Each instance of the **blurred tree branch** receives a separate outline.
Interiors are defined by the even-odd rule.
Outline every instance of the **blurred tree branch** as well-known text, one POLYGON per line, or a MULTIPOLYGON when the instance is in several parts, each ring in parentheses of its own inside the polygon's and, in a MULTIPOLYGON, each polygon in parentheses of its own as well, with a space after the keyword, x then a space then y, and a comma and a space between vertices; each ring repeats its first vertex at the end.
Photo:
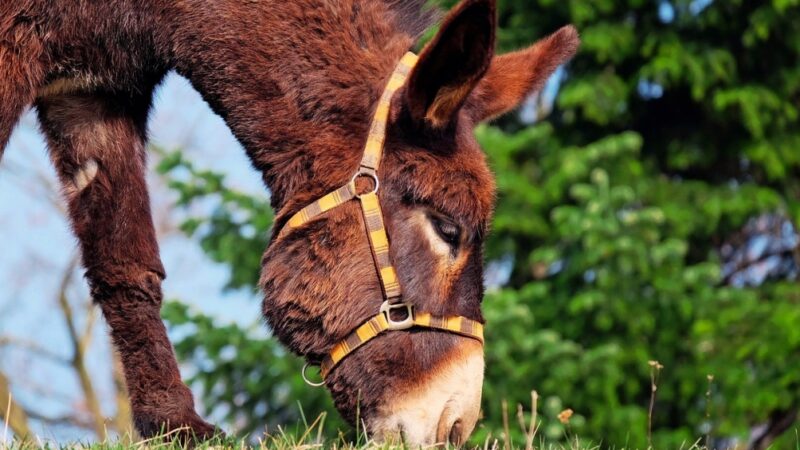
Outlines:
POLYGON ((107 438, 105 421, 100 404, 89 373, 85 364, 85 354, 90 342, 95 316, 95 310, 91 305, 87 310, 86 326, 82 334, 78 332, 73 313, 67 297, 67 293, 73 273, 77 266, 77 259, 73 258, 66 268, 60 284, 58 295, 58 303, 65 321, 72 345, 73 356, 70 360, 70 364, 78 377, 83 393, 87 408, 93 419, 93 429, 97 436, 103 440, 107 438))
POLYGON ((28 416, 24 410, 13 398, 10 389, 9 379, 0 371, 0 417, 3 421, 14 434, 15 436, 23 438, 30 435, 30 430, 28 424, 28 416))
POLYGON ((27 409, 27 414, 30 419, 37 420, 49 425, 63 425, 72 426, 84 429, 92 429, 95 423, 91 420, 87 420, 70 414, 61 416, 46 416, 37 412, 32 411, 31 409, 27 409))
POLYGON ((113 420, 114 427, 118 433, 119 437, 123 444, 127 444, 134 435, 135 431, 133 427, 133 422, 130 404, 123 371, 122 363, 117 352, 112 350, 113 366, 113 378, 116 395, 115 394, 116 408, 116 414, 113 420))
POLYGON ((70 303, 68 293, 73 281, 73 275, 78 266, 78 258, 73 258, 64 270, 56 295, 59 309, 66 326, 72 353, 70 357, 60 355, 42 346, 36 342, 11 336, 0 336, 0 347, 13 347, 24 351, 29 354, 63 366, 73 371, 78 379, 86 410, 85 415, 80 412, 58 416, 49 416, 31 407, 21 405, 10 397, 10 382, 8 377, 0 372, 0 417, 5 417, 5 412, 10 403, 9 427, 15 436, 25 436, 30 433, 29 420, 33 419, 49 425, 66 425, 91 430, 102 440, 108 437, 108 427, 116 430, 122 439, 128 439, 132 432, 132 419, 122 371, 117 355, 112 352, 113 370, 114 403, 116 407, 116 414, 107 420, 103 413, 101 403, 90 372, 86 364, 86 355, 91 343, 97 317, 96 309, 91 302, 87 302, 83 316, 85 322, 81 327, 76 316, 76 311, 70 303))
POLYGON ((751 442, 749 446, 749 450, 765 450, 771 446, 773 442, 792 427, 797 422, 799 410, 796 406, 782 410, 773 411, 767 423, 751 436, 751 442))
POLYGON ((69 359, 47 349, 35 342, 19 338, 7 336, 0 336, 0 348, 5 347, 12 347, 23 350, 29 353, 56 363, 63 364, 67 364, 69 359))

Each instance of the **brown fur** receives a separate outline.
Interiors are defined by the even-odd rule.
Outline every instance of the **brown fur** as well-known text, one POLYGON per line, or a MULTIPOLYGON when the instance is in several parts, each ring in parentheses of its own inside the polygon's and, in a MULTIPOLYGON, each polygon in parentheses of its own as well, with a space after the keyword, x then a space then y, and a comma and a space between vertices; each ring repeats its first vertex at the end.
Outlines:
MULTIPOLYGON (((159 258, 144 179, 146 120, 153 90, 169 69, 184 75, 231 127, 272 193, 273 206, 279 211, 276 229, 299 208, 346 182, 357 166, 374 106, 393 67, 434 17, 422 9, 423 0, 295 0, 117 0, 98 2, 79 0, 20 0, 0 3, 0 154, 23 107, 34 101, 62 184, 94 299, 100 304, 122 357, 137 427, 146 436, 162 427, 189 426, 189 431, 205 437, 214 431, 195 414, 190 393, 181 382, 174 356, 158 313, 164 272, 159 258)), ((515 56, 494 58, 494 0, 465 0, 449 15, 391 106, 380 194, 395 263, 406 300, 435 315, 458 314, 480 321, 482 247, 494 201, 494 181, 472 133, 474 123, 512 108, 576 50, 577 36, 571 28, 515 56), (420 217, 426 210, 445 216, 460 226, 463 237, 449 260, 432 250, 420 217)), ((312 360, 319 360, 337 341, 378 310, 382 297, 357 205, 353 202, 330 212, 267 249, 263 261, 264 312, 275 334, 292 350, 312 360)), ((413 330, 386 334, 348 357, 333 373, 327 383, 341 412, 352 421, 359 403, 364 418, 379 410, 391 396, 433 375, 448 358, 457 358, 463 338, 439 332, 413 330)))
POLYGON ((569 60, 577 50, 579 43, 577 30, 573 26, 568 25, 530 47, 494 58, 488 71, 468 100, 468 109, 476 122, 489 120, 502 114, 517 106, 521 97, 541 89, 549 76, 562 64, 569 60))
POLYGON ((442 25, 441 30, 420 55, 420 62, 410 76, 405 99, 409 114, 414 121, 435 129, 442 129, 451 126, 467 97, 486 72, 493 57, 495 34, 485 30, 494 30, 496 21, 495 4, 491 2, 476 0, 465 0, 454 9, 442 25))

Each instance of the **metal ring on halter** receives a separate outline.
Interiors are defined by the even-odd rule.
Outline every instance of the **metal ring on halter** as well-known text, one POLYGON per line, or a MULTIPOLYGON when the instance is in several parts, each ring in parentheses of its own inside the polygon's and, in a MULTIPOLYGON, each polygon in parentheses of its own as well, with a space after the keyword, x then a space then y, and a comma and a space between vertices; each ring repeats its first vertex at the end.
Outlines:
POLYGON ((320 382, 314 382, 310 381, 308 377, 306 375, 306 371, 309 366, 313 365, 309 363, 305 363, 303 367, 301 372, 303 380, 305 381, 305 383, 313 387, 319 387, 324 385, 325 383, 324 379, 320 382))
POLYGON ((358 172, 352 177, 351 181, 354 191, 355 189, 355 180, 361 176, 366 176, 372 178, 374 185, 373 189, 369 191, 362 193, 356 193, 354 197, 360 197, 367 194, 373 193, 377 193, 380 185, 379 180, 377 174, 374 170, 365 170, 364 168, 360 168, 358 172))

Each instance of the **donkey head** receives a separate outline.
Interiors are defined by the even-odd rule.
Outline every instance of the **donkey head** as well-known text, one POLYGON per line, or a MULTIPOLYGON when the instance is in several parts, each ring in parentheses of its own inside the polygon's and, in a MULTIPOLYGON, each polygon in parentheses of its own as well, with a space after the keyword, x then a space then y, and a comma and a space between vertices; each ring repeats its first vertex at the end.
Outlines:
MULTIPOLYGON (((526 96, 540 88, 551 73, 574 54, 579 43, 576 30, 569 25, 525 50, 494 57, 495 5, 494 0, 464 0, 446 17, 437 35, 424 49, 407 79, 392 99, 388 117, 378 193, 390 244, 389 255, 394 265, 405 302, 413 305, 416 311, 444 317, 455 315, 482 322, 482 249, 494 203, 494 180, 472 131, 476 125, 516 107, 526 96)), ((350 422, 361 420, 376 439, 402 439, 411 444, 462 443, 473 430, 479 415, 484 361, 480 341, 426 327, 382 333, 345 357, 324 379, 339 410, 350 422)), ((262 276, 265 315, 278 338, 310 361, 322 361, 335 345, 376 314, 384 299, 357 200, 330 210, 279 239, 265 252, 262 276)), ((366 191, 377 186, 361 186, 356 188, 366 191)))

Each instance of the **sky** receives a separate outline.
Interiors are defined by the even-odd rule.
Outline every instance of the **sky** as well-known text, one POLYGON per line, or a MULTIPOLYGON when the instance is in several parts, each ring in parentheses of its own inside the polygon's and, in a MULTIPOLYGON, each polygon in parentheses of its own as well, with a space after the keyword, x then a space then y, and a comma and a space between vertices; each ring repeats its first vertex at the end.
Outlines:
MULTIPOLYGON (((58 417, 80 407, 79 385, 74 373, 17 345, 36 346, 66 358, 71 356, 67 330, 57 305, 57 293, 66 270, 77 253, 76 240, 71 233, 64 214, 65 204, 59 194, 54 170, 50 164, 34 111, 28 110, 15 129, 0 165, 0 232, 7 240, 0 248, 0 283, 7 288, 0 291, 0 339, 13 340, 16 345, 0 345, 0 370, 10 378, 15 399, 42 414, 58 417)), ((234 321, 248 326, 259 320, 259 302, 254 293, 245 291, 223 292, 229 269, 207 259, 195 242, 176 231, 182 213, 174 206, 175 197, 155 171, 155 154, 150 154, 148 182, 162 257, 168 276, 163 285, 165 299, 178 299, 216 318, 221 323, 234 321)), ((185 78, 170 74, 159 89, 149 123, 150 142, 168 150, 181 148, 198 168, 224 173, 231 186, 246 193, 268 197, 268 192, 246 158, 243 150, 222 120, 213 113, 185 78)), ((106 399, 104 406, 108 412, 113 412, 113 387, 110 372, 110 351, 103 322, 97 324, 88 357, 101 399, 106 399)), ((93 439, 92 433, 68 427, 48 426, 34 421, 34 431, 41 439, 93 439)), ((78 269, 73 275, 69 293, 70 303, 78 309, 89 300, 88 288, 78 269)), ((81 314, 79 326, 84 322, 81 314)))

